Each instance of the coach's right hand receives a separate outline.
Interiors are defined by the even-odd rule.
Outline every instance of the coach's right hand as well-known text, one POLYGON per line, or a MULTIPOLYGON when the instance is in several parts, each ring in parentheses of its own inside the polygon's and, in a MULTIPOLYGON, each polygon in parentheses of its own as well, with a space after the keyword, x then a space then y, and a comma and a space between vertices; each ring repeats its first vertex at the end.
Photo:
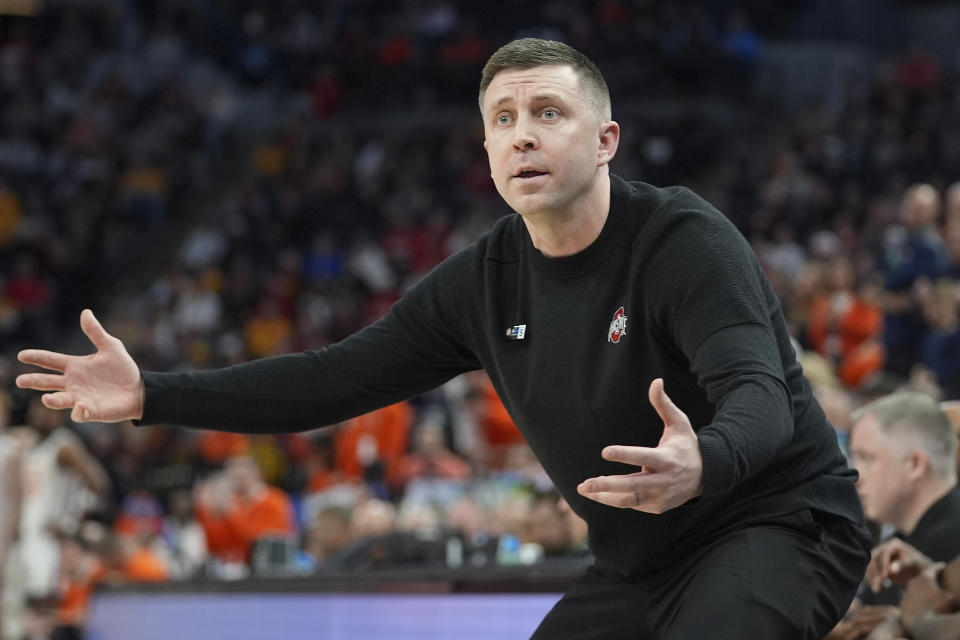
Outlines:
POLYGON ((74 356, 42 350, 29 349, 19 352, 18 359, 22 362, 58 372, 60 374, 28 373, 19 375, 16 380, 17 387, 53 392, 42 395, 42 403, 53 410, 71 409, 71 419, 77 422, 95 421, 114 422, 142 418, 145 392, 139 369, 120 340, 107 333, 90 310, 86 309, 81 313, 80 322, 83 331, 97 349, 96 353, 83 356, 74 356))

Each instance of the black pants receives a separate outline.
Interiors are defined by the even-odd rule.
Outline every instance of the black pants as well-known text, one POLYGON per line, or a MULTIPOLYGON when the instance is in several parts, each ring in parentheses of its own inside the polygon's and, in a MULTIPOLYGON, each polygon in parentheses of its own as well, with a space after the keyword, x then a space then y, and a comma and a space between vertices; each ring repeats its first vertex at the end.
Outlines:
POLYGON ((548 613, 531 640, 703 640, 821 640, 848 610, 868 563, 871 540, 865 527, 841 518, 806 509, 774 520, 727 532, 678 563, 634 581, 592 566, 548 613))

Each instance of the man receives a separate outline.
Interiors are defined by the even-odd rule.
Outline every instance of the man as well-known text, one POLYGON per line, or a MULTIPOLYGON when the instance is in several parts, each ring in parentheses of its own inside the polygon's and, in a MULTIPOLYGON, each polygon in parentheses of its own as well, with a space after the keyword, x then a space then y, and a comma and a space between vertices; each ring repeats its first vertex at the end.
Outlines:
MULTIPOLYGON (((931 397, 915 392, 899 392, 872 402, 854 413, 851 440, 852 461, 861 476, 857 485, 867 517, 875 522, 893 527, 897 537, 936 561, 947 561, 960 554, 960 491, 957 487, 957 472, 955 464, 957 440, 947 416, 931 397)), ((892 587, 885 589, 862 590, 859 600, 864 606, 855 610, 849 618, 835 629, 830 638, 860 638, 890 614, 890 606, 899 604, 903 590, 892 587)))
POLYGON ((930 184, 914 184, 904 193, 900 215, 902 226, 893 228, 887 233, 881 258, 884 274, 884 292, 880 302, 884 310, 883 339, 885 352, 884 369, 907 378, 922 349, 922 341, 927 328, 920 312, 917 285, 920 280, 936 278, 948 267, 948 257, 945 245, 937 227, 937 222, 941 206, 940 194, 930 184))
POLYGON ((250 563, 255 545, 259 540, 273 536, 284 537, 291 535, 295 530, 293 505, 285 492, 266 483, 255 460, 248 456, 237 456, 228 461, 222 477, 206 481, 197 492, 197 519, 204 529, 210 553, 225 563, 250 563), (219 483, 226 491, 220 490, 219 483))
POLYGON ((867 518, 878 523, 892 525, 899 537, 936 561, 946 561, 960 554, 960 491, 957 487, 957 470, 955 464, 957 440, 947 416, 933 399, 919 392, 899 392, 870 403, 855 413, 851 439, 852 462, 860 475, 857 485, 867 518))
POLYGON ((466 371, 484 367, 513 418, 569 506, 588 522, 596 563, 544 619, 534 638, 821 638, 847 608, 867 561, 867 539, 853 477, 795 359, 780 308, 749 246, 722 215, 688 190, 625 182, 608 171, 620 139, 603 75, 584 55, 561 43, 526 38, 502 46, 485 65, 479 95, 491 173, 499 193, 518 214, 502 219, 474 245, 447 259, 407 293, 381 321, 324 350, 258 361, 212 372, 177 374, 141 373, 118 341, 107 334, 87 310, 80 323, 99 351, 82 358, 29 349, 20 359, 64 374, 22 374, 17 384, 54 392, 44 397, 48 406, 71 410, 75 420, 139 420, 269 432, 281 414, 290 430, 331 423, 422 392, 466 371), (649 404, 639 391, 649 385, 649 404))

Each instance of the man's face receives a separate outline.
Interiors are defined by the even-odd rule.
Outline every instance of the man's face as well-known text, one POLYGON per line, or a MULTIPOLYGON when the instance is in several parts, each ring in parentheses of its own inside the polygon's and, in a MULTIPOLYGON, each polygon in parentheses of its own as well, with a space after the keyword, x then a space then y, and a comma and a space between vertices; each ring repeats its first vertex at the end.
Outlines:
POLYGON ((912 500, 911 484, 908 480, 909 471, 906 451, 898 450, 895 443, 884 435, 876 418, 868 414, 854 424, 851 436, 851 450, 853 463, 860 475, 857 485, 866 516, 875 522, 897 524, 912 500))
POLYGON ((613 157, 620 132, 615 123, 605 122, 590 103, 576 73, 570 66, 552 65, 502 71, 495 76, 486 91, 483 102, 485 141, 492 177, 499 193, 514 210, 524 215, 552 211, 571 212, 595 185, 601 168, 613 157))
POLYGON ((259 470, 255 463, 252 459, 245 457, 238 457, 230 460, 226 466, 226 472, 234 492, 235 493, 243 496, 250 494, 259 483, 260 475, 259 470))

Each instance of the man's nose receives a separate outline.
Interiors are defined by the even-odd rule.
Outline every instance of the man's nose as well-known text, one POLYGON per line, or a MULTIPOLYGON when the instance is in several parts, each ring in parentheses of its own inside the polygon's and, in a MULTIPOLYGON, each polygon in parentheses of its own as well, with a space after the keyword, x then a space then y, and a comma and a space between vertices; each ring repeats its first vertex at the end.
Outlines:
POLYGON ((533 130, 532 123, 528 117, 521 116, 517 121, 514 131, 514 146, 517 150, 538 149, 538 140, 533 130))

